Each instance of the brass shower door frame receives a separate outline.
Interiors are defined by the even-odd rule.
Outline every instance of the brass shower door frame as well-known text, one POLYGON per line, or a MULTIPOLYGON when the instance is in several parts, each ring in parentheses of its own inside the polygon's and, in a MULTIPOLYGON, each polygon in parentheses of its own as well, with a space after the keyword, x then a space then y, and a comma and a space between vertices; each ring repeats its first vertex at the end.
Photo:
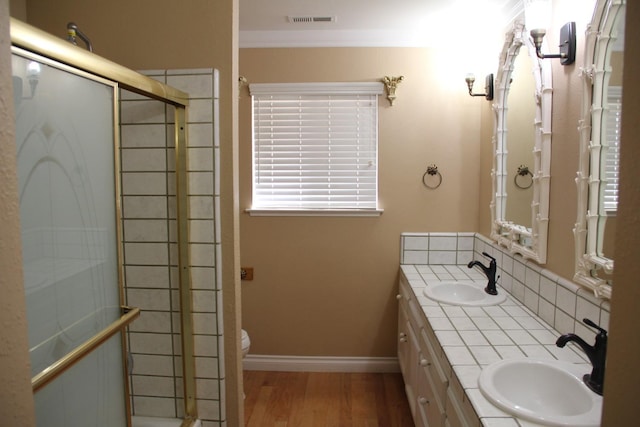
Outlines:
MULTIPOLYGON (((175 165, 176 181, 178 260, 180 304, 181 338, 184 391, 184 420, 181 427, 190 427, 197 418, 191 289, 190 254, 188 241, 189 237, 189 219, 187 159, 187 108, 189 104, 188 94, 159 82, 60 39, 14 18, 10 18, 10 30, 12 46, 31 52, 78 70, 113 82, 118 87, 165 103, 174 107, 175 139, 175 165)), ((125 315, 56 363, 57 367, 47 369, 46 383, 50 381, 63 372, 111 336, 120 331, 139 314, 139 309, 124 308, 124 271, 122 255, 122 240, 120 178, 118 168, 114 176, 116 187, 116 207, 119 271, 119 284, 120 299, 125 315)), ((125 386, 125 403, 127 407, 129 426, 131 414, 128 377, 126 368, 127 360, 124 353, 126 336, 122 333, 125 386)), ((116 169, 119 162, 119 122, 115 119, 114 128, 116 169)), ((38 376, 31 381, 35 391, 43 385, 43 378, 38 376)), ((118 118, 118 97, 116 92, 114 99, 114 118, 118 118)))

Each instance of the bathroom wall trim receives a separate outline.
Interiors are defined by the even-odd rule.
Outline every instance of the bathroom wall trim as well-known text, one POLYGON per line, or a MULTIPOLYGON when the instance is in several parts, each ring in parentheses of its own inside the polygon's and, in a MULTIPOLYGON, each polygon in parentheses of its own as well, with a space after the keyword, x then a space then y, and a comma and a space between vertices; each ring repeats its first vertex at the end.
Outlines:
POLYGON ((297 356, 257 355, 248 354, 243 361, 244 370, 267 371, 312 372, 356 372, 379 373, 391 373, 400 372, 397 357, 331 357, 297 356))

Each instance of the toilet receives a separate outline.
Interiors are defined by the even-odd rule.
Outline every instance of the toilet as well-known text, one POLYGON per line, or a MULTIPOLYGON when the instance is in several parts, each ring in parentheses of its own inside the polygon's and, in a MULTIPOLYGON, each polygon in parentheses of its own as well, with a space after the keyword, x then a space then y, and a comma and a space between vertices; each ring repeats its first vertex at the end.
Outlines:
POLYGON ((243 328, 241 331, 241 339, 242 355, 243 359, 248 353, 250 348, 250 339, 248 334, 243 328))
MULTIPOLYGON (((243 328, 241 331, 241 341, 242 355, 243 359, 245 358, 249 351, 250 345, 250 339, 248 334, 243 328)), ((245 393, 243 391, 243 397, 246 397, 245 393)))

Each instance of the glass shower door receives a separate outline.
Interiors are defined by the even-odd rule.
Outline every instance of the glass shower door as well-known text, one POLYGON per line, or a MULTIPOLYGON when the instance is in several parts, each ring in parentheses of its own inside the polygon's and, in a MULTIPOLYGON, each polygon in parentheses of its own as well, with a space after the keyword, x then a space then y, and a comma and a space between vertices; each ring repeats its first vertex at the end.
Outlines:
POLYGON ((31 366, 34 378, 45 375, 93 339, 96 348, 35 392, 37 425, 50 427, 91 426, 120 427, 128 425, 123 343, 120 327, 98 341, 95 337, 122 318, 120 277, 116 166, 116 84, 14 48, 12 59, 23 255, 31 366))

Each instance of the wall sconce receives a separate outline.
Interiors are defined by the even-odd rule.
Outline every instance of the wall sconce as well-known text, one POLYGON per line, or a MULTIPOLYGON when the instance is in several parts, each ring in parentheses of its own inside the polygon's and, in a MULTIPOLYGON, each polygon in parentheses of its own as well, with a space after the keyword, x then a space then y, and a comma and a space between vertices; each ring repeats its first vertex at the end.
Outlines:
POLYGON ((493 100, 494 89, 493 88, 493 74, 488 74, 485 79, 485 93, 479 93, 473 94, 473 87, 475 80, 475 76, 472 74, 467 74, 465 80, 467 84, 470 96, 484 96, 488 101, 493 100))
POLYGON ((387 98, 389 101, 391 106, 393 106, 396 97, 395 92, 398 84, 404 80, 404 76, 395 77, 391 77, 385 76, 382 80, 385 85, 387 92, 387 98))
POLYGON ((546 31, 547 30, 538 28, 529 31, 536 49, 536 54, 540 59, 553 58, 561 58, 561 65, 569 65, 575 62, 576 44, 576 33, 575 22, 569 22, 561 28, 560 35, 560 54, 544 54, 540 51, 546 31))

